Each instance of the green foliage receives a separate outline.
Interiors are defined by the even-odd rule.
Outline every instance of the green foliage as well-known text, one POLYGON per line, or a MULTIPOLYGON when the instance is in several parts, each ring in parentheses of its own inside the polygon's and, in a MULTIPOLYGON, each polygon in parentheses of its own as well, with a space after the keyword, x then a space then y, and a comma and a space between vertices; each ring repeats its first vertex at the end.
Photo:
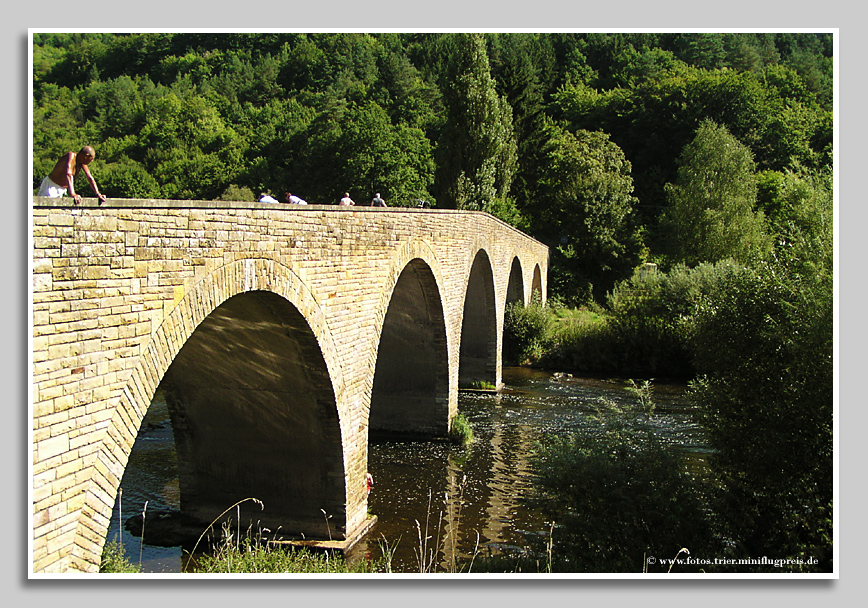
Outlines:
POLYGON ((503 342, 503 359, 505 363, 520 365, 530 361, 536 361, 543 355, 549 335, 552 318, 551 311, 537 300, 533 300, 526 308, 522 303, 514 302, 507 305, 504 319, 503 342))
POLYGON ((667 251, 671 260, 693 266, 703 262, 714 262, 729 258, 744 262, 767 251, 770 243, 765 231, 764 214, 753 211, 756 200, 755 168, 751 153, 725 129, 706 119, 698 128, 695 139, 685 148, 681 157, 677 181, 666 188, 669 204, 660 222, 668 236, 667 251))
POLYGON ((162 192, 157 180, 140 164, 123 157, 119 162, 103 163, 100 172, 99 186, 101 192, 110 198, 137 198, 142 199, 155 198, 161 198, 162 192))
POLYGON ((641 202, 638 212, 649 233, 648 245, 658 248, 656 240, 661 233, 656 226, 657 218, 668 202, 663 185, 676 181, 679 155, 694 137, 701 122, 707 118, 727 128, 732 135, 749 148, 759 169, 785 170, 798 164, 810 168, 819 168, 831 162, 831 111, 808 92, 801 94, 805 83, 795 71, 779 64, 772 58, 762 59, 766 66, 762 71, 727 69, 707 71, 672 63, 656 77, 637 82, 632 88, 608 88, 578 83, 569 84, 554 93, 549 115, 567 121, 570 129, 603 130, 622 149, 632 165, 636 196, 641 202))
POLYGON ((695 397, 703 406, 702 424, 715 451, 711 463, 721 483, 716 499, 723 531, 739 556, 756 555, 761 547, 776 547, 781 554, 818 558, 819 564, 804 569, 829 572, 832 567, 832 532, 834 337, 832 198, 827 175, 766 175, 778 240, 773 257, 731 274, 703 299, 697 311, 695 330, 691 343, 700 377, 694 387, 695 397), (788 198, 788 205, 774 205, 776 197, 788 198))
POLYGON ((449 433, 449 439, 454 444, 464 446, 471 444, 473 441, 473 425, 460 411, 453 420, 449 433))
POLYGON ((483 34, 455 34, 447 71, 448 75, 442 89, 445 108, 445 120, 438 140, 436 193, 441 205, 454 208, 484 210, 491 201, 499 200, 503 204, 509 192, 516 166, 516 144, 512 121, 512 109, 506 100, 497 94, 491 73, 483 34))
POLYGON ((833 451, 832 419, 833 395, 833 310, 831 250, 826 250, 825 258, 800 248, 811 264, 774 262, 742 270, 720 283, 699 309, 693 347, 698 368, 705 374, 694 385, 695 398, 703 407, 702 424, 715 451, 711 463, 722 485, 717 500, 724 534, 732 541, 736 556, 754 556, 773 547, 782 555, 813 557, 819 560, 818 571, 831 571, 833 451))
POLYGON ((247 537, 237 539, 228 531, 224 529, 224 539, 211 554, 196 556, 196 573, 221 573, 248 574, 261 573, 330 574, 369 573, 383 571, 384 564, 363 561, 351 567, 340 555, 326 552, 316 552, 303 548, 294 548, 247 537))
POLYGON ((695 372, 691 343, 697 310, 707 296, 717 291, 719 283, 740 270, 740 266, 729 260, 714 264, 701 264, 693 269, 680 264, 667 273, 653 268, 639 267, 631 278, 617 284, 607 299, 608 314, 595 324, 569 322, 560 324, 544 342, 549 346, 540 359, 541 364, 552 368, 578 371, 654 377, 692 377, 695 372))
MULTIPOLYGON (((553 249, 552 270, 555 275, 566 275, 579 284, 576 291, 554 291, 569 304, 581 303, 585 289, 592 289, 596 299, 601 299, 617 280, 628 277, 638 262, 642 244, 641 233, 634 220, 633 208, 637 201, 632 195, 633 185, 629 163, 620 149, 604 133, 583 131, 573 133, 554 125, 547 127, 548 140, 544 148, 546 163, 539 184, 540 199, 533 207, 529 202, 526 207, 532 218, 532 229, 543 237, 553 249)), ((566 288, 570 283, 563 280, 562 285, 566 288)))
POLYGON ((117 541, 110 541, 105 544, 102 552, 99 570, 100 573, 136 573, 141 572, 140 566, 132 564, 127 557, 121 543, 117 541))
POLYGON ((647 556, 674 555, 680 547, 687 547, 695 554, 705 555, 715 553, 716 549, 702 500, 702 487, 686 471, 677 454, 654 435, 648 417, 632 409, 622 410, 609 404, 608 412, 603 412, 591 427, 566 437, 551 437, 538 447, 532 465, 536 474, 534 502, 556 523, 552 535, 555 570, 578 572, 653 572, 656 568, 647 566, 647 556))
POLYGON ((216 200, 231 201, 250 201, 257 200, 255 193, 247 187, 240 187, 234 184, 230 184, 227 188, 216 200))

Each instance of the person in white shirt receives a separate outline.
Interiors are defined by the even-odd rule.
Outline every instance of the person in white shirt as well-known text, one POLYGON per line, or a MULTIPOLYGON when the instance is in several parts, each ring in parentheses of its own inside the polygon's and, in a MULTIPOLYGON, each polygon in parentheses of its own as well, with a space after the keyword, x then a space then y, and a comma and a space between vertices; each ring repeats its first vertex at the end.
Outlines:
POLYGON ((285 192, 285 198, 288 203, 292 204, 307 205, 308 203, 304 200, 297 196, 293 195, 289 192, 285 192))
POLYGON ((341 200, 339 204, 342 206, 351 206, 355 205, 354 201, 350 198, 348 191, 341 200))

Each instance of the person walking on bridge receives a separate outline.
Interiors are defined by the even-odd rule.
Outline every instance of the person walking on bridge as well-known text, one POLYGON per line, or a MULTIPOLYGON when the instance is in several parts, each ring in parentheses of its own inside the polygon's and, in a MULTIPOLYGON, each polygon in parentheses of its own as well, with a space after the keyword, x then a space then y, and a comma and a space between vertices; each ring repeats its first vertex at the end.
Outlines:
POLYGON ((355 205, 355 203, 350 197, 348 192, 347 191, 342 199, 341 199, 339 204, 342 206, 351 206, 355 205))
POLYGON ((55 198, 62 198, 68 191, 74 200, 75 204, 80 204, 82 196, 75 192, 74 179, 82 170, 100 203, 104 203, 107 197, 99 192, 96 182, 87 166, 95 159, 95 150, 90 146, 85 146, 77 153, 71 151, 61 156, 52 170, 44 179, 40 187, 37 195, 55 198))
POLYGON ((381 198, 380 193, 376 193, 374 198, 372 199, 371 206, 376 207, 385 207, 387 206, 384 200, 381 198))

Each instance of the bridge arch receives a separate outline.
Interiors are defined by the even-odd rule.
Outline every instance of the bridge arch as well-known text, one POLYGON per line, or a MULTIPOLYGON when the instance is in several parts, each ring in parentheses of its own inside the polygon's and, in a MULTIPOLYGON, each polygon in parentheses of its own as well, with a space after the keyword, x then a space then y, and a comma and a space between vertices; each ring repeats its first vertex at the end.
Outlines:
POLYGON ((233 295, 208 315, 178 352, 161 382, 172 421, 178 458, 182 513, 205 526, 231 505, 253 496, 263 503, 241 502, 239 518, 243 526, 250 523, 293 536, 328 537, 323 511, 333 518, 339 535, 345 531, 346 499, 342 445, 335 392, 316 338, 299 310, 283 297, 269 291, 255 290, 233 295))
POLYGON ((541 272, 539 264, 535 264, 534 267, 531 285, 531 290, 530 299, 538 298, 541 304, 545 303, 541 272))
MULTIPOLYGON (((260 327, 273 338, 283 323, 279 318, 282 312, 291 334, 283 345, 296 341, 293 352, 282 356, 284 362, 298 356, 294 371, 310 376, 308 387, 315 387, 313 398, 303 410, 306 417, 323 415, 327 422, 318 425, 323 437, 327 437, 330 449, 317 473, 323 492, 314 498, 333 516, 331 534, 341 534, 361 522, 347 520, 347 507, 364 499, 361 492, 354 497, 351 484, 344 483, 349 467, 344 466, 349 450, 340 440, 347 417, 342 403, 334 398, 343 390, 343 373, 337 361, 337 352, 323 314, 311 292, 294 271, 273 259, 248 258, 222 265, 206 275, 187 291, 142 347, 139 362, 126 385, 90 468, 90 483, 75 533, 75 552, 95 538, 103 543, 126 463, 142 420, 159 385, 166 376, 173 376, 172 365, 188 344, 201 352, 219 347, 217 336, 235 316, 256 324, 256 319, 238 310, 254 301, 260 310, 271 309, 271 319, 259 319, 266 327, 260 327), (191 339, 200 330, 206 331, 202 339, 191 339)), ((189 506, 197 518, 214 517, 231 504, 208 504, 219 497, 188 495, 182 498, 182 508, 189 506), (188 498, 193 500, 192 506, 183 504, 188 498)), ((307 521, 296 520, 304 532, 319 534, 324 523, 321 512, 317 509, 315 518, 307 521)), ((172 423, 183 430, 190 422, 188 409, 178 409, 176 399, 172 423)), ((197 459, 201 461, 202 451, 189 446, 194 451, 186 456, 187 473, 194 472, 197 459)), ((190 393, 191 385, 175 382, 168 392, 178 398, 190 393)), ((282 508, 281 499, 261 497, 267 510, 282 508)), ((268 516, 257 508, 255 519, 267 525, 268 516)), ((85 563, 95 557, 82 550, 77 557, 85 563)), ((296 470, 291 474, 302 475, 308 481, 309 473, 296 470)), ((202 490, 195 485, 186 488, 194 494, 202 490)), ((196 425, 207 424, 199 413, 196 425)), ((182 371, 190 371, 189 360, 182 371)), ((284 381, 293 382, 284 374, 284 381)))
MULTIPOLYGON (((448 431, 450 420, 449 350, 441 292, 433 269, 423 257, 413 257, 402 269, 389 293, 388 304, 380 329, 373 375, 368 423, 369 436, 413 435, 418 436, 444 436, 448 431)), ((427 248, 418 244, 411 248, 424 255, 427 248)))
POLYGON ((468 275, 463 308, 459 362, 459 387, 471 387, 477 381, 494 385, 498 384, 497 369, 497 350, 498 335, 494 275, 491 261, 485 249, 481 248, 475 254, 468 275))
POLYGON ((526 306, 523 272, 521 262, 518 256, 514 256, 512 261, 508 281, 505 305, 517 302, 526 306))

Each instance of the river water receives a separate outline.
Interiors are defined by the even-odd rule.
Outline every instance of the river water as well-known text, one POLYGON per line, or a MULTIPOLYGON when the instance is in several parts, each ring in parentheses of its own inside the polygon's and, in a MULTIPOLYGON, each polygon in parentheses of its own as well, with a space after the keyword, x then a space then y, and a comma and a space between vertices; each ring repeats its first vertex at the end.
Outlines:
MULTIPOLYGON (((453 558, 521 553, 527 546, 546 540, 552 523, 526 503, 531 487, 530 456, 535 443, 546 435, 580 432, 594 423, 600 399, 621 404, 634 400, 621 380, 569 376, 524 368, 504 368, 504 389, 498 394, 463 392, 459 394, 459 409, 473 424, 475 441, 466 448, 440 441, 372 443, 369 450, 369 468, 375 484, 369 499, 369 511, 379 519, 376 527, 346 556, 351 560, 379 557, 384 546, 392 553, 393 572, 450 572, 455 568, 453 558)), ((148 412, 126 468, 107 539, 120 539, 130 560, 152 574, 182 572, 182 548, 151 546, 125 530, 121 520, 146 510, 144 539, 148 540, 147 513, 178 509, 180 496, 172 432, 165 403, 158 393, 148 412)), ((693 472, 702 472, 707 451, 682 384, 654 383, 653 397, 656 407, 652 422, 657 432, 683 453, 693 472)))

